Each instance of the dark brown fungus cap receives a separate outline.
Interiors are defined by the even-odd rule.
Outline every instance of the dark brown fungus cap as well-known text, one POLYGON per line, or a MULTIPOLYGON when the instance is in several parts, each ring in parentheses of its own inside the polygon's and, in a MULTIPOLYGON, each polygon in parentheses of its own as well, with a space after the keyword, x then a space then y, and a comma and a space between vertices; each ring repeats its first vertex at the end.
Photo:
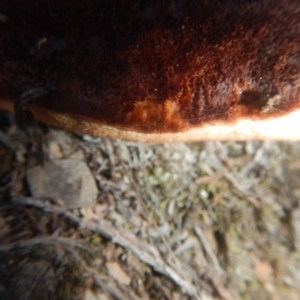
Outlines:
POLYGON ((214 139, 275 138, 279 139, 300 138, 300 79, 300 0, 103 0, 0 0, 0 107, 24 113, 36 119, 73 130, 99 135, 151 142, 214 139))

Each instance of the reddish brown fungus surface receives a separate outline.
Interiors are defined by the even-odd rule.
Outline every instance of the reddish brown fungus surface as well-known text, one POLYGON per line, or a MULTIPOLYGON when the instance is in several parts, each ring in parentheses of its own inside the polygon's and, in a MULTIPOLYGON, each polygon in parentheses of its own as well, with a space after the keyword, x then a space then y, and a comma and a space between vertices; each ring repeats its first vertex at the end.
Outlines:
POLYGON ((170 1, 152 0, 115 0, 111 1, 93 0, 78 1, 64 0, 0 0, 0 107, 12 109, 12 103, 28 92, 43 89, 47 92, 24 102, 23 106, 33 113, 34 118, 58 125, 65 123, 66 127, 88 132, 97 132, 85 128, 91 122, 104 126, 143 133, 156 133, 160 134, 186 131, 196 127, 200 128, 209 124, 232 124, 242 119, 260 120, 279 117, 300 108, 300 2, 296 0, 208 0, 170 1))

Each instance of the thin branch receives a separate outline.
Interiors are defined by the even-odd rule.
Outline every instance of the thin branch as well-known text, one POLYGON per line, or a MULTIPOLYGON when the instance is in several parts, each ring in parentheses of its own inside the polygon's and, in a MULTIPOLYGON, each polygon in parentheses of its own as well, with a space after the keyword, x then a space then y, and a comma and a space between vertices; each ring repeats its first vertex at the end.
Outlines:
POLYGON ((184 279, 169 266, 165 263, 157 249, 149 244, 143 242, 130 232, 120 229, 115 228, 111 223, 105 220, 101 220, 96 223, 92 223, 78 217, 66 209, 57 207, 48 203, 36 200, 32 198, 19 197, 15 197, 12 199, 15 203, 33 206, 42 209, 47 212, 64 216, 76 224, 81 228, 90 230, 99 234, 109 239, 123 247, 130 250, 142 261, 150 266, 156 271, 165 276, 173 280, 177 285, 181 287, 182 291, 187 294, 198 299, 205 300, 209 300, 212 298, 203 291, 200 293, 192 283, 184 279))
POLYGON ((202 230, 199 226, 196 226, 194 229, 203 246, 203 247, 210 258, 215 268, 215 270, 220 274, 218 275, 222 275, 224 274, 224 270, 221 267, 217 258, 215 254, 211 248, 202 230))

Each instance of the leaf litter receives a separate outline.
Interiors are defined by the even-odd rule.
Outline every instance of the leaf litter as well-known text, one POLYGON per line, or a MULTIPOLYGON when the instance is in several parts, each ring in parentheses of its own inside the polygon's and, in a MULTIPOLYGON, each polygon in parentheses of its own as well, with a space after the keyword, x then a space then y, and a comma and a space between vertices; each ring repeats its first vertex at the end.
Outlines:
POLYGON ((300 142, 286 143, 265 141, 229 142, 208 142, 149 145, 69 133, 42 125, 27 129, 21 129, 12 121, 8 124, 1 124, 0 155, 0 276, 3 280, 0 285, 0 299, 244 299, 300 299, 299 203, 300 173, 300 142), (45 194, 33 194, 33 188, 39 188, 50 176, 57 180, 55 186, 44 188, 45 194), (68 194, 68 184, 74 184, 73 177, 78 181, 75 188, 68 194), (60 167, 58 173, 54 174, 53 168, 46 168, 50 163, 60 167), (96 190, 91 192, 91 179, 95 184, 96 190), (44 179, 35 170, 44 171, 44 179), (80 198, 80 205, 72 205, 72 197, 76 204, 80 198), (27 178, 31 171, 34 179, 27 178), (85 171, 79 171, 80 164, 85 171))

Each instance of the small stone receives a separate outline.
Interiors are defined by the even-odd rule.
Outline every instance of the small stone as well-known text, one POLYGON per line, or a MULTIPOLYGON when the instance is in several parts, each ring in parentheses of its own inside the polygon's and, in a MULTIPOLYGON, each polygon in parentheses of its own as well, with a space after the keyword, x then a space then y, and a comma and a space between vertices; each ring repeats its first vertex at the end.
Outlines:
POLYGON ((43 166, 37 166, 27 170, 26 175, 27 181, 29 185, 32 196, 36 198, 51 199, 61 199, 67 208, 78 208, 91 206, 94 204, 97 197, 98 190, 94 179, 88 167, 84 162, 76 160, 54 160, 45 163, 43 166))

